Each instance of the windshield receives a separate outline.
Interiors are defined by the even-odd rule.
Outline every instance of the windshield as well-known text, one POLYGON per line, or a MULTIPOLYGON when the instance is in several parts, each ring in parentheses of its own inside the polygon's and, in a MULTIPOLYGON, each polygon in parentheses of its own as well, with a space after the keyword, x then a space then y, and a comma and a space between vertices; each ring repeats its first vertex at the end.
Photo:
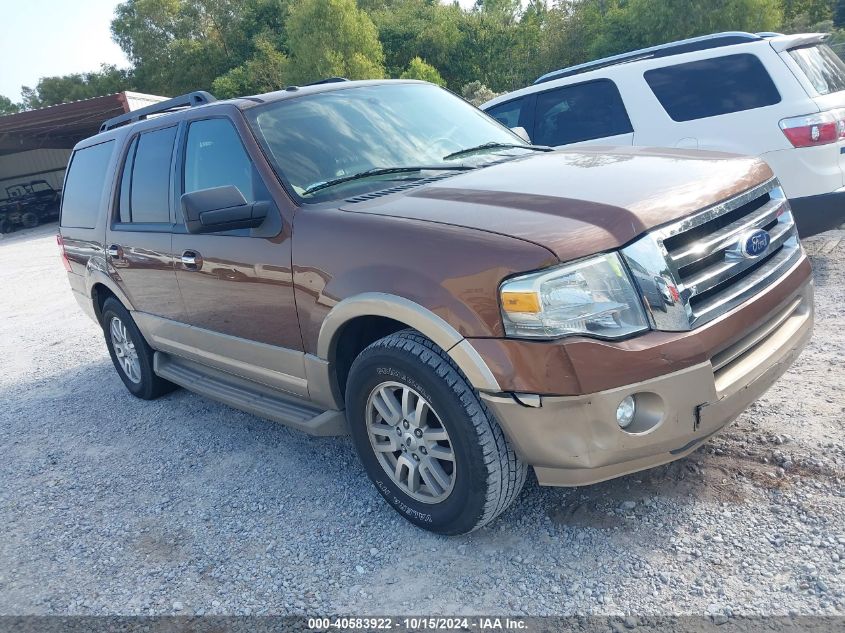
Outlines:
POLYGON ((405 171, 391 174, 375 174, 369 178, 349 180, 330 187, 320 185, 371 170, 422 167, 428 176, 439 167, 449 169, 488 160, 490 152, 503 151, 525 153, 523 140, 477 109, 443 89, 429 84, 396 83, 348 88, 287 99, 249 110, 245 114, 278 175, 304 202, 348 195, 350 188, 384 188, 385 179, 420 178, 420 172, 405 171), (461 152, 488 143, 518 147, 508 149, 492 146, 466 153, 461 152))
POLYGON ((824 95, 838 91, 845 90, 845 64, 833 50, 828 45, 817 45, 789 50, 790 55, 813 86, 819 95, 824 95))

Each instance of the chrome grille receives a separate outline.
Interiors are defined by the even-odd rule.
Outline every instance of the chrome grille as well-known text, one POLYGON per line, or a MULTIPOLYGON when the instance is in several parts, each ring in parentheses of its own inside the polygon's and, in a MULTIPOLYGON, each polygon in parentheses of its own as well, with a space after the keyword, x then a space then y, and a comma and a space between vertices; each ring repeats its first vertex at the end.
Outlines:
POLYGON ((654 230, 624 249, 623 253, 642 294, 654 328, 658 330, 679 331, 692 329, 724 314, 779 278, 801 258, 801 249, 791 211, 777 180, 773 179, 738 196, 669 225, 654 230), (755 257, 742 253, 744 239, 757 228, 768 232, 769 243, 766 249, 755 257))

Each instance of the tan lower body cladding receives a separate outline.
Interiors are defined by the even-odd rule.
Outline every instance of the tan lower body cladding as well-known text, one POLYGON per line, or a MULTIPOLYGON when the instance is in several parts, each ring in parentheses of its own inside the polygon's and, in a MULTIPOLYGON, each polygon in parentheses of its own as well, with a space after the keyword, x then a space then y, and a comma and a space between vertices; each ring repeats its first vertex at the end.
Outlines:
POLYGON ((510 396, 482 394, 522 459, 534 466, 540 485, 579 486, 598 482, 663 464, 687 455, 730 423, 773 384, 788 368, 810 339, 813 323, 812 285, 808 284, 803 292, 780 311, 736 343, 706 362, 655 378, 613 389, 579 396, 542 397, 540 407, 525 406, 510 396), (638 407, 633 423, 624 431, 616 421, 616 409, 622 399, 633 394, 638 407))

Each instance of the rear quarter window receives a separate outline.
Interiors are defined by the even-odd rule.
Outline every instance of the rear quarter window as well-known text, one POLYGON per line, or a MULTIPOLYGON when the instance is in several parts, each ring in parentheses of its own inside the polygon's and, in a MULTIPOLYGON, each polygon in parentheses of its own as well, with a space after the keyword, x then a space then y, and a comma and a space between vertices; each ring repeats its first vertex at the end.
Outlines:
POLYGON ((845 63, 828 45, 815 45, 790 50, 789 54, 820 96, 845 90, 845 63))
POLYGON ((62 195, 61 226, 72 228, 94 228, 97 223, 103 191, 106 183, 108 170, 115 144, 114 140, 77 150, 73 155, 69 165, 62 195))
POLYGON ((674 121, 681 122, 695 120, 773 105, 781 101, 780 94, 760 59, 751 54, 738 54, 707 59, 650 70, 644 73, 645 80, 667 113, 674 121))

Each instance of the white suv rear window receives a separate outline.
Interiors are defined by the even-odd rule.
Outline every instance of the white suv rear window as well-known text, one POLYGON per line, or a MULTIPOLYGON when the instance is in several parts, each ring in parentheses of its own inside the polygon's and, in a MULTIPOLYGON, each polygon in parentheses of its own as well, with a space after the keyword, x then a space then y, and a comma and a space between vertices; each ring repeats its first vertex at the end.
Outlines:
POLYGON ((789 50, 789 54, 819 94, 822 95, 845 90, 845 64, 839 56, 827 45, 816 45, 789 50))
POLYGON ((754 54, 736 54, 707 59, 649 70, 644 73, 645 80, 666 111, 673 120, 679 122, 695 120, 773 105, 781 101, 779 93, 763 64, 754 54))

